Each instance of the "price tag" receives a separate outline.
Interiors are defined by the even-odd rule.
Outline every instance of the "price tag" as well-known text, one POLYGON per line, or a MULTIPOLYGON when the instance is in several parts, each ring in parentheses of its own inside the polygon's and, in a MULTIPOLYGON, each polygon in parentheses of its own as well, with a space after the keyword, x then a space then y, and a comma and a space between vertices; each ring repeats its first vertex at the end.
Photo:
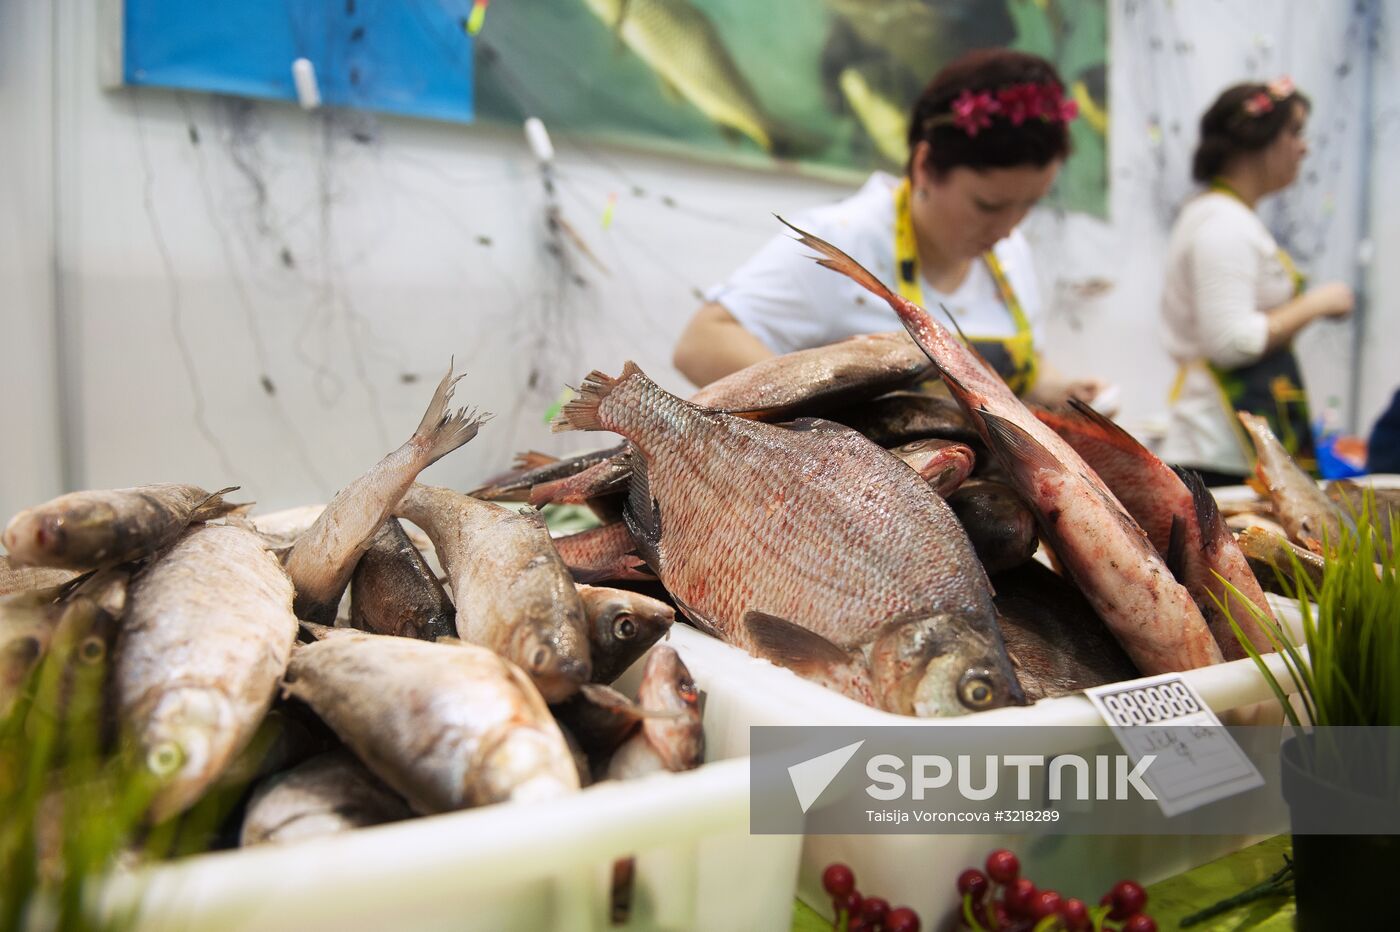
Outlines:
POLYGON ((1119 684, 1090 688, 1084 694, 1096 707, 1134 764, 1150 753, 1156 757, 1141 778, 1158 798, 1159 807, 1168 818, 1264 785, 1261 774, 1201 697, 1179 674, 1166 674, 1119 684))

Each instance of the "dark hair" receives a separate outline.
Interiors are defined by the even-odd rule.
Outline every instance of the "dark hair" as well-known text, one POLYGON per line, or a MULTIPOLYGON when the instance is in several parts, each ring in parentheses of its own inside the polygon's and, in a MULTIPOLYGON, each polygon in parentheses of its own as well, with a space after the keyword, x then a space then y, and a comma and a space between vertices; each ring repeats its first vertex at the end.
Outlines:
POLYGON ((1290 123, 1295 101, 1308 110, 1311 105, 1308 98, 1288 85, 1286 94, 1276 97, 1277 89, 1261 83, 1240 83, 1224 90, 1201 118, 1199 142, 1193 156, 1193 178, 1199 182, 1208 182, 1220 174, 1232 160, 1241 155, 1264 149, 1277 139, 1290 123), (1255 100, 1268 102, 1268 106, 1257 113, 1251 113, 1250 104, 1255 100))
POLYGON ((1044 167, 1053 161, 1067 157, 1071 149, 1067 125, 1060 121, 1029 119, 1018 125, 999 117, 973 136, 946 119, 952 112, 952 103, 964 92, 994 92, 1018 84, 1051 85, 1062 90, 1064 85, 1052 63, 1035 55, 1000 48, 971 50, 948 64, 935 75, 916 102, 911 116, 908 138, 910 157, 906 172, 912 167, 913 152, 920 142, 928 141, 931 149, 925 166, 939 175, 961 165, 975 169, 1007 168, 1025 165, 1044 167))

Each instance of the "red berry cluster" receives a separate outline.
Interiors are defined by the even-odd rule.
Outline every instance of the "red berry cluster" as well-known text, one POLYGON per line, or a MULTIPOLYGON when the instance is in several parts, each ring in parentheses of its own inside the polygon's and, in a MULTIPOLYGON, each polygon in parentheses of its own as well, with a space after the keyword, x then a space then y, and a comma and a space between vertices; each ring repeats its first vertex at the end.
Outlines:
POLYGON ((964 871, 957 878, 957 888, 963 899, 959 928, 983 932, 1078 932, 1110 930, 1121 932, 1157 932, 1155 920, 1143 912, 1148 896, 1139 883, 1125 880, 1118 883, 1100 901, 1099 907, 1091 909, 1080 899, 1063 897, 1055 890, 1039 890, 1029 879, 1020 876, 1020 863, 1012 852, 1002 849, 993 852, 987 857, 985 873, 972 867, 964 871), (1118 924, 1107 925, 1106 920, 1118 924))
POLYGON ((876 897, 863 897, 856 888, 854 874, 848 866, 833 862, 822 873, 822 887, 831 896, 838 930, 843 928, 848 932, 919 932, 921 926, 917 912, 907 907, 891 908, 886 900, 876 897))

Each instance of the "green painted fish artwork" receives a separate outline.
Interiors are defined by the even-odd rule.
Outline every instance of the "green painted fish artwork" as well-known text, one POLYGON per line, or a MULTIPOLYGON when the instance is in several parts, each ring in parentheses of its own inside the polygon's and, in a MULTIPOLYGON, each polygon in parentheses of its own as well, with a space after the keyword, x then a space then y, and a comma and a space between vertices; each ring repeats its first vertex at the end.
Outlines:
POLYGON ((1106 210, 1107 55, 1106 0, 691 0, 534 0, 527 4, 496 4, 476 39, 477 111, 482 118, 513 122, 535 115, 561 139, 595 140, 756 168, 779 168, 853 182, 873 170, 901 171, 907 157, 907 113, 927 81, 942 65, 971 48, 1003 46, 1039 54, 1056 63, 1082 116, 1070 127, 1074 150, 1051 198, 1057 206, 1102 215, 1106 210))

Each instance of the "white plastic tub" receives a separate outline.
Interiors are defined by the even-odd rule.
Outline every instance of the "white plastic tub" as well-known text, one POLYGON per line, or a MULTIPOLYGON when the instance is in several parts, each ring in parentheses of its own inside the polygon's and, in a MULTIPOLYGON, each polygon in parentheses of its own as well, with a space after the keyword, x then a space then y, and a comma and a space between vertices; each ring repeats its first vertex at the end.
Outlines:
MULTIPOLYGON (((144 930, 334 930, 437 929, 524 932, 608 929, 685 930, 769 930, 789 927, 801 842, 800 836, 751 836, 748 830, 749 768, 738 743, 719 733, 707 717, 707 763, 695 771, 592 786, 571 797, 535 804, 506 804, 406 821, 293 844, 262 846, 194 857, 114 881, 106 891, 111 909, 144 892, 137 926, 144 930), (636 855, 632 918, 625 926, 609 925, 612 862, 636 855)), ((710 684, 700 670, 691 672, 714 706, 727 708, 726 685, 710 684)), ((623 688, 634 686, 642 661, 623 678, 623 688)))
MULTIPOLYGON (((810 836, 804 840, 798 896, 828 916, 830 899, 820 888, 820 873, 829 863, 842 862, 853 868, 862 892, 917 909, 927 928, 937 928, 958 904, 953 882, 964 867, 979 866, 992 849, 1009 847, 1020 855, 1026 873, 1039 885, 1096 901, 1115 881, 1129 877, 1149 884, 1243 847, 1263 836, 1137 836, 892 835, 810 836)), ((671 640, 695 676, 713 690, 706 707, 707 732, 723 757, 749 754, 749 727, 757 725, 920 725, 934 728, 991 725, 1088 726, 1106 727, 1090 702, 1080 695, 1044 700, 1029 707, 1013 707, 946 719, 915 719, 870 708, 694 630, 677 626, 671 640)), ((1267 724, 1283 720, 1272 693, 1252 661, 1246 659, 1183 673, 1225 724, 1267 724)), ((1297 622, 1296 606, 1270 596, 1277 615, 1291 628, 1297 622)), ((1283 684, 1292 682, 1277 659, 1270 663, 1283 684)))

